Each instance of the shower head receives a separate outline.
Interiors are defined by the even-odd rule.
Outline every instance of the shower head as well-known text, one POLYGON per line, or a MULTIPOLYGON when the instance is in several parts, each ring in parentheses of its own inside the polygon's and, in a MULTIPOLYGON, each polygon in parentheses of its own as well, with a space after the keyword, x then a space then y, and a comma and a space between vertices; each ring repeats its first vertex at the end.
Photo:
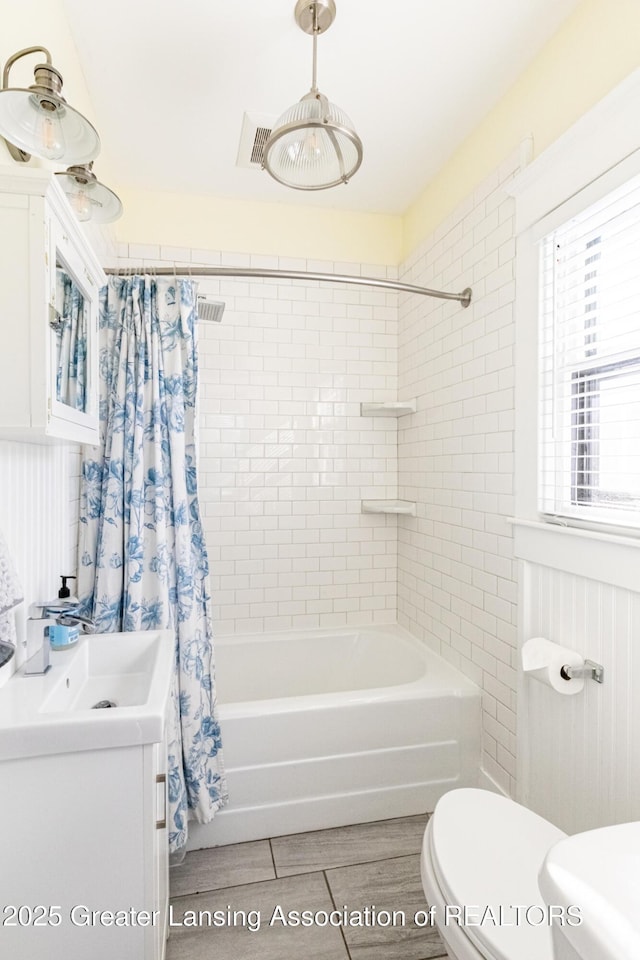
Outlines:
POLYGON ((225 302, 215 301, 204 296, 197 296, 197 311, 199 320, 209 322, 209 321, 220 322, 225 308, 225 302))

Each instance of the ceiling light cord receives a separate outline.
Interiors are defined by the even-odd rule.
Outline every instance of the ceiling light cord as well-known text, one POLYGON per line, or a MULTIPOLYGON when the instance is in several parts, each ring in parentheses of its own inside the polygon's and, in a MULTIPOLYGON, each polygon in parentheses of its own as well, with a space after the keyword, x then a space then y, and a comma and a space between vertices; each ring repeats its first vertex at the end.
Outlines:
POLYGON ((312 68, 312 81, 311 92, 316 94, 318 93, 317 80, 317 39, 319 31, 317 12, 317 5, 313 3, 313 32, 312 41, 313 45, 312 68))

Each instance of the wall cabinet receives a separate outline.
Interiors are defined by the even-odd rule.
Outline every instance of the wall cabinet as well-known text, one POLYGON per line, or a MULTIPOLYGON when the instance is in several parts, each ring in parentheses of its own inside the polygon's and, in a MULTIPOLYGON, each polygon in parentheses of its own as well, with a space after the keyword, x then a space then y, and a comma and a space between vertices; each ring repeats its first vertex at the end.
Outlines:
POLYGON ((0 172, 0 434, 1 438, 36 442, 61 441, 95 444, 98 440, 98 290, 107 281, 101 267, 54 176, 43 170, 6 168, 0 172))

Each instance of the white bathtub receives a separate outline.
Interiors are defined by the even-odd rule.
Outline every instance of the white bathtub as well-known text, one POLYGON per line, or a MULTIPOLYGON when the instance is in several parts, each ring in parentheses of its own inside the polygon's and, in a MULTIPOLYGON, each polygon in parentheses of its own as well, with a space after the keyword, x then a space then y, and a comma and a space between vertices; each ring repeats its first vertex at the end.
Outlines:
POLYGON ((478 687, 400 627, 390 627, 228 637, 216 640, 216 669, 224 753, 231 803, 207 825, 190 823, 189 849, 218 845, 430 811, 441 794, 454 787, 477 785, 479 767, 480 693, 478 687))

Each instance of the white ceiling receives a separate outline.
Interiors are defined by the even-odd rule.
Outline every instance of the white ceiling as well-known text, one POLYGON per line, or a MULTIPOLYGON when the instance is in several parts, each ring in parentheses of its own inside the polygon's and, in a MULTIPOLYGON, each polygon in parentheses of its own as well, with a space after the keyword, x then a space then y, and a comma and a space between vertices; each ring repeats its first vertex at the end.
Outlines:
POLYGON ((300 193, 277 184, 264 172, 235 166, 244 111, 277 116, 310 89, 312 40, 296 26, 293 16, 295 0, 111 0, 107 5, 78 0, 64 0, 95 111, 95 119, 117 181, 115 186, 393 213, 402 213, 457 147, 501 97, 580 0, 479 0, 337 0, 337 16, 332 28, 318 39, 318 88, 351 116, 365 147, 363 165, 350 184, 315 193, 300 193))

